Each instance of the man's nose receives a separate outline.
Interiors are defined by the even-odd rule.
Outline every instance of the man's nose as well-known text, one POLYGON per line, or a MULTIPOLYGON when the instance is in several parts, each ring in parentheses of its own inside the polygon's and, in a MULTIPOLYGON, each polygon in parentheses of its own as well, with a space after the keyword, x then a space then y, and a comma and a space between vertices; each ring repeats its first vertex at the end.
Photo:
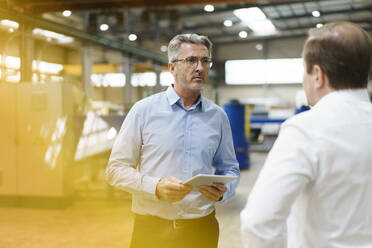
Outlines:
POLYGON ((196 70, 200 71, 204 70, 204 68, 202 64, 202 62, 203 61, 199 60, 197 62, 196 70))

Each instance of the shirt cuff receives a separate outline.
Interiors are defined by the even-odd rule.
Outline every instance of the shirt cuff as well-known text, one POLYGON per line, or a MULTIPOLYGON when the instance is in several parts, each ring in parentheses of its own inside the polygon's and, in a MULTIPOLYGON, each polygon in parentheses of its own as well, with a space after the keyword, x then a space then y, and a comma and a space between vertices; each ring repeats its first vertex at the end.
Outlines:
POLYGON ((160 178, 144 175, 142 178, 141 185, 141 190, 143 193, 143 197, 152 199, 157 200, 158 200, 158 197, 156 195, 156 188, 157 184, 160 179, 160 178))

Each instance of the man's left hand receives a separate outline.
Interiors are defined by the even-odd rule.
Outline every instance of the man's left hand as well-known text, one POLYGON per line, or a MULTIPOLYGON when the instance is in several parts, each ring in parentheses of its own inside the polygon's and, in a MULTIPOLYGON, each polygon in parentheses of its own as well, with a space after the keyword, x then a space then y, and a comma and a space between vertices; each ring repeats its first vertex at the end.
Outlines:
POLYGON ((204 185, 198 186, 198 191, 203 195, 210 201, 216 201, 220 200, 223 195, 227 190, 227 188, 225 185, 217 183, 215 183, 211 186, 204 185))

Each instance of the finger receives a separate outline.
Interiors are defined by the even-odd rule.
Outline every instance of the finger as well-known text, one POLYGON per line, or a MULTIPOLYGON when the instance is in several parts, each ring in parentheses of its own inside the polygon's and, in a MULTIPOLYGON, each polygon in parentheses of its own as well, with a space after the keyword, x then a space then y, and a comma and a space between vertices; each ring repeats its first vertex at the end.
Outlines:
POLYGON ((219 191, 224 193, 225 192, 227 191, 227 187, 223 184, 217 183, 213 183, 213 186, 219 190, 219 191))
POLYGON ((211 195, 213 195, 214 198, 216 198, 216 200, 219 199, 224 192, 221 191, 214 186, 209 186, 205 189, 208 190, 211 195))
POLYGON ((165 178, 167 179, 171 182, 179 184, 180 184, 184 183, 180 180, 174 177, 167 177, 169 178, 165 178))
POLYGON ((184 187, 183 185, 168 185, 163 189, 166 191, 175 195, 185 195, 191 192, 192 188, 188 187, 184 187))
POLYGON ((218 194, 220 193, 220 190, 217 188, 213 186, 209 186, 204 185, 200 186, 199 187, 211 193, 218 194))
POLYGON ((172 192, 176 194, 187 194, 191 192, 192 188, 188 187, 184 187, 183 185, 167 185, 165 188, 167 191, 172 192))
POLYGON ((178 190, 176 191, 180 190, 184 189, 184 188, 183 184, 181 184, 173 182, 168 181, 165 185, 165 189, 166 188, 170 190, 178 190))
POLYGON ((218 197, 212 194, 208 191, 204 190, 200 190, 199 192, 210 201, 215 201, 220 198, 218 198, 218 197))
POLYGON ((212 200, 214 201, 219 199, 221 195, 221 193, 217 190, 216 190, 209 186, 199 186, 198 188, 199 192, 203 194, 207 199, 212 200))

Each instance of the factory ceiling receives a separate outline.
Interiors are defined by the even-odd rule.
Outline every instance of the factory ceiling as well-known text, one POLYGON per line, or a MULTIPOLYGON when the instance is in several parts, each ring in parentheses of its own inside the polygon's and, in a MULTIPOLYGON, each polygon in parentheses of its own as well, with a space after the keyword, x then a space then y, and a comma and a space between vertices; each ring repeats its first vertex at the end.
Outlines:
POLYGON ((176 33, 197 33, 207 35, 216 45, 220 45, 269 39, 275 39, 295 37, 304 37, 309 29, 333 21, 352 21, 359 24, 367 30, 372 30, 372 0, 312 0, 308 1, 288 0, 284 1, 234 0, 6 0, 1 4, 6 8, 16 10, 22 13, 36 15, 48 20, 66 25, 99 36, 139 46, 150 43, 159 48, 170 40, 176 33), (275 28, 269 32, 265 33, 256 31, 249 24, 256 20, 246 20, 238 15, 239 9, 249 9, 256 6, 275 28), (66 16, 62 13, 67 9, 73 14, 66 16), (106 24, 105 28, 102 24, 106 24))

